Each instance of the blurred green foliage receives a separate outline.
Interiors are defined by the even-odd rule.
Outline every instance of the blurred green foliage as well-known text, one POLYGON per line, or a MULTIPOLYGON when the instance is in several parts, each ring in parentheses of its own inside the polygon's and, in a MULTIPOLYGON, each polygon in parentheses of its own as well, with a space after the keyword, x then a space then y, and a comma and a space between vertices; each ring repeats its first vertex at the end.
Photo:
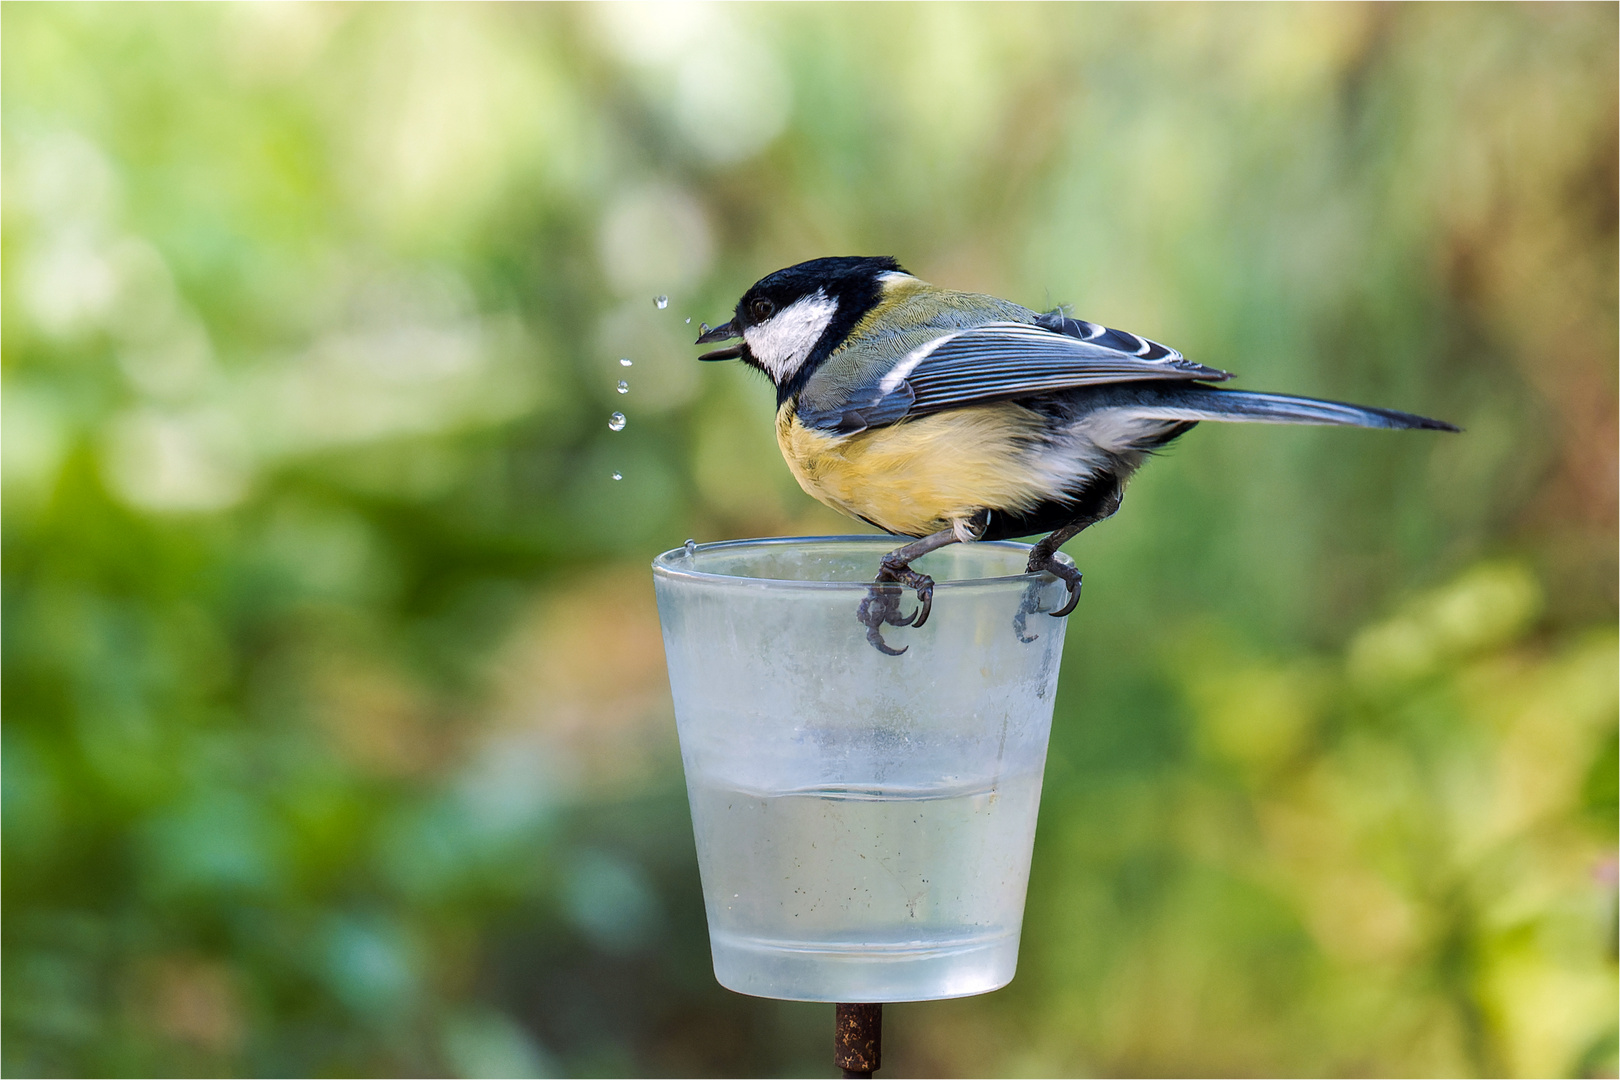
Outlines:
POLYGON ((4 1072, 37 1074, 827 1074, 830 1008, 737 998, 713 983, 646 561, 684 539, 851 530, 796 490, 772 444, 769 388, 740 369, 695 365, 689 339, 762 273, 819 254, 893 253, 919 275, 1140 330, 1260 387, 1340 397, 1450 418, 1465 436, 1203 426, 1143 472, 1119 516, 1070 545, 1088 580, 1069 635, 1018 980, 998 995, 892 1009, 885 1074, 1614 1074, 1616 1005, 1616 6, 448 6, 7 4, 3 9, 4 1072))

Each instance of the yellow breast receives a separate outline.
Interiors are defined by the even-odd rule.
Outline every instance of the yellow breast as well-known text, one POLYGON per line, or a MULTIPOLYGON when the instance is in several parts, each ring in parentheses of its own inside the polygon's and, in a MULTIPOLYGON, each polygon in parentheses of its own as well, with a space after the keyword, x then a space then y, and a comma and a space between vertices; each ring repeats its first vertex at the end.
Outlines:
POLYGON ((1038 415, 1010 401, 928 415, 847 436, 832 435, 802 426, 790 401, 777 414, 777 437, 786 462, 803 489, 818 500, 850 516, 862 518, 892 533, 919 537, 966 522, 981 509, 1027 513, 1045 498, 1030 462, 1031 447, 1037 443, 1041 427, 1038 415))

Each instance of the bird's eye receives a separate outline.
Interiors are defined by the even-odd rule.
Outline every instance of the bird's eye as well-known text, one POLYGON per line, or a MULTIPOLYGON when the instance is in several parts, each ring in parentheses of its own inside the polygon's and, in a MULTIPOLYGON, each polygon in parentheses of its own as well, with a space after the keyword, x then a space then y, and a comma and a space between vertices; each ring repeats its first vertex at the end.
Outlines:
POLYGON ((756 323, 769 319, 775 313, 775 306, 769 299, 756 299, 751 305, 750 312, 753 319, 756 323))

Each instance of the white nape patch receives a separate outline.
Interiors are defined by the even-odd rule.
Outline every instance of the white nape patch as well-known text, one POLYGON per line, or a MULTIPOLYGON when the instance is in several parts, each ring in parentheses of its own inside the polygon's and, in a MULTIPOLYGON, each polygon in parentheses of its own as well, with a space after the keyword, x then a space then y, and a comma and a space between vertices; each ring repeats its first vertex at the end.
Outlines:
POLYGON ((913 275, 899 271, 886 271, 878 276, 878 280, 886 286, 906 281, 913 281, 917 280, 913 275))
POLYGON ((745 329, 742 334, 753 356, 778 385, 791 378, 805 362, 813 348, 826 330, 838 308, 838 302, 828 297, 823 289, 818 289, 816 293, 802 298, 760 324, 745 329))

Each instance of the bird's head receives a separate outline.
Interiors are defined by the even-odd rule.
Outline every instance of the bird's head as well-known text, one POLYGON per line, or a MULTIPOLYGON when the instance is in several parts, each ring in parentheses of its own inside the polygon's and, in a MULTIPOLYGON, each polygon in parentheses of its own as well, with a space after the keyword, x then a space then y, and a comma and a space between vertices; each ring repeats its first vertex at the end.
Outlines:
POLYGON ((860 320, 883 296, 886 275, 902 275, 906 273, 894 258, 853 256, 816 259, 776 271, 755 283, 741 298, 730 321, 711 329, 705 324, 697 341, 698 345, 741 337, 742 342, 703 354, 701 360, 738 359, 761 370, 772 380, 782 397, 792 393, 845 338, 860 320))

